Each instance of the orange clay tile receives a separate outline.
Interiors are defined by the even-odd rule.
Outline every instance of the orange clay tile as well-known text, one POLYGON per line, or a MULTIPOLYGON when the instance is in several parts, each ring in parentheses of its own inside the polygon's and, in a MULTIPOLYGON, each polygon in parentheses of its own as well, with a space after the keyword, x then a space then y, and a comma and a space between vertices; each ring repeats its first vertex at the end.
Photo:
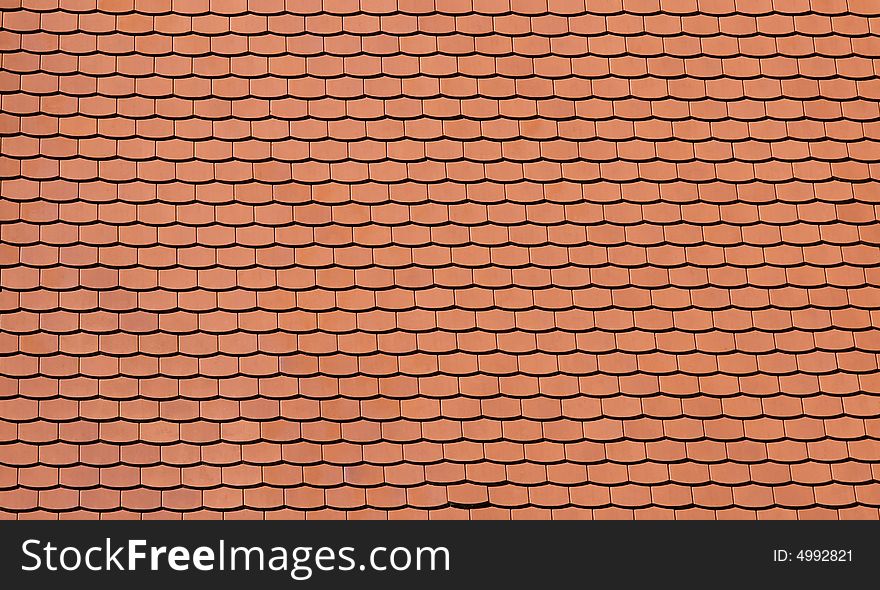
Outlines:
POLYGON ((5 11, 0 155, 0 512, 13 518, 421 518, 735 518, 878 518, 880 449, 878 164, 877 49, 870 32, 880 14, 869 2, 716 4, 551 1, 412 3, 312 2, 283 11, 282 2, 156 7, 140 2, 77 7, 77 18, 26 6, 5 11))

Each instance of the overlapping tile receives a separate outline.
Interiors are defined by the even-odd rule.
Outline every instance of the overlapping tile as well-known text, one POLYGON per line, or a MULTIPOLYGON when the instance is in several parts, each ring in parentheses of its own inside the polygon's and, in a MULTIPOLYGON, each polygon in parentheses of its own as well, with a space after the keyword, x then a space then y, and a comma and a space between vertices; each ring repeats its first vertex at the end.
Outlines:
POLYGON ((738 3, 679 1, 284 2, 22 2, 3 10, 0 31, 0 509, 9 518, 878 518, 880 444, 878 150, 878 10, 871 2, 854 0, 738 3))

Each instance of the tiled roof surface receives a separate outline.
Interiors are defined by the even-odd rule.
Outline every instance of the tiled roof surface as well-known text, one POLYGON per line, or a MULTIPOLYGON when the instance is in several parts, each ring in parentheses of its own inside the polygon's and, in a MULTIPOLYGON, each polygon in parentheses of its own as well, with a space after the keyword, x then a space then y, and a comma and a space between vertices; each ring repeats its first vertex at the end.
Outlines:
POLYGON ((880 505, 880 191, 880 5, 874 0, 359 0, 61 0, 5 1, 0 32, 0 287, 0 508, 7 517, 674 518, 877 518, 880 505))

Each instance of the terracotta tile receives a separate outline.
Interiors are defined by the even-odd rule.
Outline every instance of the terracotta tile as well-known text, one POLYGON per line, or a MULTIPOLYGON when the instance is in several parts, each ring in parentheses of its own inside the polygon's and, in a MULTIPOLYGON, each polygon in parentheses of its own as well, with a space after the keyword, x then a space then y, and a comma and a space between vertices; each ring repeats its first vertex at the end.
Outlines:
MULTIPOLYGON (((56 512, 75 509, 79 504, 79 494, 77 491, 63 488, 57 488, 52 490, 43 490, 38 492, 27 490, 21 490, 34 495, 34 501, 32 507, 36 507, 37 503, 35 495, 39 494, 38 506, 50 511, 56 512)), ((25 505, 29 500, 28 496, 16 499, 14 496, 6 502, 18 502, 19 506, 15 507, 20 510, 29 506, 25 505)))
POLYGON ((23 72, 19 93, 8 94, 3 124, 6 180, 0 264, 17 272, 4 274, 4 358, 7 440, 22 452, 4 462, 28 469, 19 485, 50 486, 52 469, 75 465, 87 495, 42 489, 37 515, 269 518, 412 518, 581 518, 877 518, 865 468, 876 456, 872 371, 877 368, 870 310, 874 287, 870 200, 863 192, 871 173, 863 131, 877 118, 863 7, 840 3, 771 14, 763 5, 738 15, 731 3, 701 8, 692 3, 572 5, 514 2, 510 14, 490 4, 371 6, 368 14, 352 1, 323 13, 319 2, 287 15, 282 6, 231 4, 221 14, 120 5, 116 15, 82 11, 79 34, 55 38, 38 30, 68 32, 61 18, 24 9, 3 22, 43 58, 9 55, 8 69, 23 72), (156 493, 130 469, 182 468, 182 487, 156 493), (379 488, 306 488, 303 467, 344 471, 332 482, 379 488), (622 488, 586 490, 579 483, 588 478, 622 488), (62 75, 78 70, 112 79, 62 75), (381 13, 384 35, 371 35, 381 13), (106 35, 119 27, 138 36, 106 35), (229 479, 241 488, 213 488, 229 479))

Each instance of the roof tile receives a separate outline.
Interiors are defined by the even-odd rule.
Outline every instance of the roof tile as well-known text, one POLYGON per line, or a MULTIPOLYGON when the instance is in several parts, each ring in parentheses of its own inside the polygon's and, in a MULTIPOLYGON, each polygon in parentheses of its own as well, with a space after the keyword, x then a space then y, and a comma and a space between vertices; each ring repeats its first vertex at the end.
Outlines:
POLYGON ((877 123, 870 6, 859 0, 814 4, 638 2, 385 3, 248 3, 126 3, 19 8, 4 14, 0 182, 1 385, 0 508, 19 518, 878 518, 871 465, 877 461, 875 307, 877 242, 872 133, 877 123))

